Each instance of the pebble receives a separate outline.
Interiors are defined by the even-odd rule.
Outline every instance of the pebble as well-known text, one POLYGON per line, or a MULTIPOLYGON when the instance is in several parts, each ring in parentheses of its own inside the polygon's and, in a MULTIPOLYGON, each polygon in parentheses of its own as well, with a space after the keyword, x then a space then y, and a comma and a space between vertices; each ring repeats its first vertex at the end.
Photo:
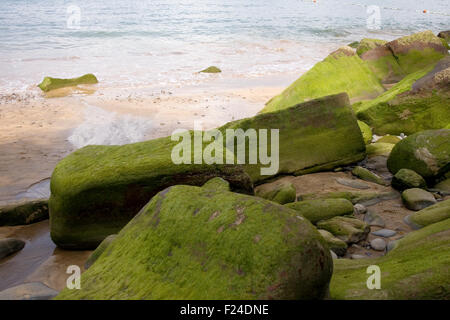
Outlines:
POLYGON ((370 233, 373 235, 377 236, 386 237, 384 238, 395 236, 397 232, 393 230, 387 229, 383 229, 376 231, 370 233))
POLYGON ((370 246, 375 250, 380 251, 384 251, 387 245, 385 240, 384 240, 380 238, 377 238, 370 241, 370 246))
POLYGON ((354 213, 357 214, 365 214, 367 210, 367 209, 364 205, 360 204, 355 204, 354 207, 354 213))
POLYGON ((357 254, 353 254, 349 257, 352 259, 363 259, 367 258, 366 256, 357 254))

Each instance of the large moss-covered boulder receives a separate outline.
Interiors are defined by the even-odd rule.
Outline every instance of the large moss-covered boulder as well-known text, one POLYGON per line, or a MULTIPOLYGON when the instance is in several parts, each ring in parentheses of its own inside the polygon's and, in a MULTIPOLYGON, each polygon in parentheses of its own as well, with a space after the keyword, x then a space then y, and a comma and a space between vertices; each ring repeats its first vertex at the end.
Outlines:
POLYGON ((440 202, 416 212, 406 217, 405 221, 413 227, 416 228, 420 228, 450 218, 450 199, 440 202))
POLYGON ((402 198, 403 202, 408 209, 417 211, 423 209, 436 203, 435 197, 429 192, 419 188, 412 188, 406 190, 402 192, 402 198))
POLYGON ((48 77, 45 77, 42 82, 38 85, 41 90, 45 92, 56 89, 65 87, 74 86, 81 84, 94 84, 98 83, 97 78, 92 74, 86 74, 78 78, 64 79, 48 77))
POLYGON ((340 239, 334 236, 329 232, 328 231, 319 229, 318 231, 322 236, 325 239, 326 243, 330 249, 331 250, 339 256, 343 256, 344 255, 346 251, 348 246, 347 243, 340 239))
MULTIPOLYGON (((219 129, 225 134, 226 129, 255 129, 260 140, 259 129, 265 129, 269 132, 273 129, 279 129, 279 162, 278 175, 298 175, 333 169, 333 168, 362 160, 365 156, 365 145, 359 127, 349 104, 348 94, 342 93, 309 101, 280 111, 260 114, 252 118, 244 119, 229 123, 219 129)), ((258 164, 245 164, 245 170, 256 184, 271 177, 270 175, 262 175, 261 169, 270 166, 258 164)), ((268 151, 272 149, 271 138, 267 138, 268 151)), ((239 150, 241 143, 235 142, 235 150, 239 150)), ((249 142, 246 146, 246 154, 249 155, 249 142)), ((258 155, 260 150, 252 149, 258 155)))
POLYGON ((396 242, 394 249, 389 251, 387 255, 378 258, 353 260, 347 259, 334 260, 334 271, 330 286, 330 294, 332 299, 356 299, 360 300, 391 299, 395 300, 410 299, 414 300, 431 299, 441 299, 446 300, 450 299, 450 252, 448 244, 450 240, 450 219, 442 221, 428 226, 420 230, 412 232, 396 242), (381 289, 369 289, 366 282, 373 271, 367 269, 372 265, 380 267, 381 277, 381 289))
POLYGON ((158 194, 126 225, 98 259, 81 277, 81 290, 63 290, 57 299, 224 299, 310 299, 325 298, 333 264, 329 250, 322 237, 312 225, 295 211, 261 198, 224 191, 214 191, 198 187, 178 185, 166 189, 158 194))
POLYGON ((347 215, 351 215, 353 212, 353 204, 349 200, 345 199, 318 199, 316 200, 307 200, 290 203, 286 204, 287 207, 295 210, 310 221, 315 224, 320 221, 332 218, 336 216, 347 215))
POLYGON ((26 200, 8 204, 6 205, 0 206, 0 226, 9 226, 24 225, 33 223, 48 219, 49 215, 48 204, 48 199, 43 199, 41 200, 26 200))
POLYGON ((280 183, 268 185, 267 187, 263 188, 256 189, 256 195, 265 199, 276 202, 280 204, 284 204, 294 202, 296 199, 296 189, 292 183, 284 182, 285 183, 280 183))
POLYGON ((391 183, 393 188, 397 189, 397 190, 401 191, 412 188, 426 188, 426 183, 424 179, 418 174, 414 171, 409 169, 400 169, 394 176, 391 183))
POLYGON ((356 49, 356 53, 360 56, 364 54, 364 53, 368 51, 379 47, 382 46, 387 43, 387 41, 378 39, 363 38, 359 43, 356 49))
POLYGON ((51 235, 52 239, 58 246, 69 249, 94 249, 107 236, 118 232, 155 194, 171 185, 184 184, 201 186, 211 178, 221 177, 229 182, 233 191, 253 194, 252 180, 239 165, 174 164, 171 157, 172 150, 177 143, 168 137, 144 142, 120 146, 87 146, 72 153, 57 164, 51 178, 51 196, 49 202, 51 235))
POLYGON ((347 92, 349 96, 352 100, 356 100, 374 97, 383 92, 384 90, 376 76, 369 68, 365 62, 358 56, 352 48, 346 46, 339 49, 317 64, 293 83, 279 95, 273 98, 269 101, 261 112, 269 112, 286 108, 299 103, 312 99, 328 95, 336 94, 342 92, 347 92))
POLYGON ((392 134, 397 135, 404 133, 409 135, 423 130, 444 128, 450 124, 450 110, 447 105, 450 105, 450 57, 447 56, 435 64, 431 64, 422 69, 408 75, 388 90, 373 100, 358 102, 353 105, 358 118, 372 127, 373 132, 379 135, 392 134))
POLYGON ((115 239, 117 236, 117 234, 113 234, 106 237, 100 244, 92 253, 86 261, 84 266, 86 270, 94 263, 107 248, 115 239))
POLYGON ((358 219, 351 217, 337 216, 330 219, 317 222, 317 227, 328 231, 338 238, 348 243, 355 243, 365 239, 369 233, 370 229, 369 225, 362 221, 358 219))
POLYGON ((433 180, 443 175, 450 170, 450 129, 442 129, 440 130, 428 130, 411 135, 395 145, 387 161, 387 165, 392 174, 396 174, 399 170, 404 168, 412 170, 419 174, 426 180, 433 180))

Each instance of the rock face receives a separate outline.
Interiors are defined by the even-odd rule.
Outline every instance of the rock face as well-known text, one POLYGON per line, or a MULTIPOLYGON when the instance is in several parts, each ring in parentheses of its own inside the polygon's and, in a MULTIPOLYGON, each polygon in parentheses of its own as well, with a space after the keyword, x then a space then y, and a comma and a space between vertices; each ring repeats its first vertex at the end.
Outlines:
POLYGON ((52 239, 58 246, 69 249, 95 249, 106 236, 116 233, 158 192, 169 186, 179 184, 202 185, 211 178, 221 177, 229 182, 232 190, 240 192, 253 194, 253 186, 250 178, 239 165, 176 164, 171 160, 171 150, 177 144, 168 137, 144 142, 120 146, 88 146, 74 152, 58 163, 51 177, 51 196, 49 202, 51 235, 52 239))
POLYGON ((4 290, 0 292, 0 300, 49 300, 56 296, 58 292, 54 290, 39 282, 32 282, 23 284, 4 290))
POLYGON ((391 183, 393 188, 397 189, 397 190, 401 191, 412 188, 426 188, 426 183, 424 179, 418 174, 414 171, 409 169, 400 169, 394 176, 391 183))
POLYGON ((48 204, 48 200, 44 200, 22 201, 17 203, 0 206, 0 226, 9 226, 24 225, 33 223, 48 219, 49 215, 48 204))
POLYGON ((343 47, 332 53, 326 58, 300 77, 278 96, 272 98, 261 112, 270 112, 286 108, 310 99, 318 98, 323 96, 335 94, 346 91, 351 99, 373 98, 384 91, 378 79, 363 60, 349 47, 343 47))
POLYGON ((106 237, 95 250, 89 257, 85 263, 85 269, 87 270, 99 257, 106 249, 111 243, 111 242, 115 240, 117 236, 117 234, 113 234, 106 237))
POLYGON ((448 252, 448 245, 450 238, 450 218, 446 220, 430 225, 420 230, 412 232, 396 242, 395 248, 390 250, 387 255, 379 258, 358 260, 340 259, 334 261, 334 271, 332 280, 330 284, 330 295, 332 299, 361 299, 366 300, 381 299, 404 300, 412 299, 416 300, 437 299, 450 300, 450 279, 449 274, 450 256, 448 252), (381 271, 381 290, 369 290, 366 284, 368 278, 367 269, 371 265, 378 265, 381 271))
MULTIPOLYGON (((343 93, 309 101, 277 112, 260 114, 254 117, 231 122, 220 128, 221 132, 226 132, 227 129, 253 129, 257 131, 261 129, 279 129, 279 169, 277 175, 299 175, 333 169, 333 168, 362 160, 365 155, 365 146, 362 135, 349 103, 348 94, 343 93)), ((269 175, 261 175, 261 168, 268 165, 252 164, 247 164, 244 169, 250 175, 254 183, 258 184, 272 176, 269 175)), ((235 142, 235 150, 239 150, 240 143, 235 142)), ((246 153, 249 154, 249 144, 246 143, 246 153)))
POLYGON ((420 175, 426 180, 433 180, 443 175, 450 170, 450 129, 442 129, 440 130, 429 130, 417 133, 407 137, 395 145, 388 159, 387 164, 390 171, 395 174, 401 169, 406 168, 414 171, 420 175))
POLYGON ((62 79, 49 77, 45 77, 42 82, 38 85, 41 90, 45 92, 63 87, 74 86, 81 84, 94 84, 98 83, 97 78, 92 74, 87 74, 77 78, 66 79, 62 79))
POLYGON ((340 239, 335 237, 329 232, 328 231, 319 229, 319 232, 325 240, 328 246, 335 254, 339 256, 343 256, 344 255, 346 251, 348 246, 347 245, 344 241, 340 239))
POLYGON ((128 225, 121 230, 117 237, 93 265, 82 276, 82 288, 78 290, 64 290, 56 299, 153 299, 306 299, 323 298, 327 293, 328 284, 332 273, 333 262, 328 248, 322 237, 312 225, 295 211, 261 198, 224 191, 217 192, 198 187, 178 185, 166 189, 155 196, 128 225))
POLYGON ((356 218, 338 216, 327 220, 322 220, 317 223, 317 227, 328 231, 338 238, 348 243, 355 243, 365 239, 370 230, 370 228, 367 224, 356 218))
POLYGON ((268 190, 260 189, 256 191, 256 195, 265 199, 282 204, 290 203, 296 201, 296 190, 292 183, 281 183, 277 185, 273 185, 273 188, 268 190))
POLYGON ((352 174, 363 180, 364 180, 376 183, 382 185, 386 186, 387 182, 381 177, 367 169, 360 166, 356 166, 352 171, 352 174))
POLYGON ((419 228, 448 219, 450 218, 450 199, 443 201, 435 204, 419 211, 410 215, 406 220, 406 221, 415 228, 419 228))
POLYGON ((348 200, 344 199, 324 199, 322 200, 310 200, 300 201, 291 203, 284 205, 287 207, 295 210, 303 216, 314 224, 320 221, 332 218, 336 216, 347 215, 351 215, 353 212, 353 207, 352 203, 348 200))
POLYGON ((450 122, 450 112, 448 106, 450 102, 450 57, 447 56, 438 62, 430 64, 422 69, 408 75, 388 90, 373 100, 365 101, 354 104, 354 108, 358 118, 372 127, 373 132, 379 135, 390 134, 398 135, 404 133, 409 135, 424 130, 445 128, 450 122))
POLYGON ((16 252, 21 250, 25 246, 25 242, 23 240, 11 238, 7 238, 5 239, 0 239, 0 260, 16 252))
POLYGON ((436 199, 434 198, 433 194, 422 189, 417 188, 408 189, 402 192, 402 199, 405 205, 408 209, 417 211, 423 209, 436 203, 436 199))

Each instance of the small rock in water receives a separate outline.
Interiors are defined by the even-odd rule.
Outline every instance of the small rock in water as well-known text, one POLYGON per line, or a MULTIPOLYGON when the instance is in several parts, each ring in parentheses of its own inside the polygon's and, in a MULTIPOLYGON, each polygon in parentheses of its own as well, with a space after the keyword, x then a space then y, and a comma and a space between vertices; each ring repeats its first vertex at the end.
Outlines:
POLYGON ((349 257, 352 259, 362 259, 367 258, 366 256, 357 254, 353 254, 349 257))
POLYGON ((25 245, 25 243, 23 240, 11 238, 7 238, 5 239, 0 239, 0 259, 1 259, 21 250, 25 245))
POLYGON ((32 283, 27 283, 16 286, 5 290, 0 292, 0 300, 49 300, 56 296, 58 292, 54 290, 39 282, 30 282, 32 283))
POLYGON ((368 189, 371 187, 367 184, 356 180, 341 178, 337 178, 336 180, 339 184, 343 185, 357 189, 368 189))
POLYGON ((380 229, 382 230, 375 231, 371 233, 372 235, 379 236, 387 238, 396 235, 396 231, 395 231, 388 229, 380 229))
POLYGON ((375 250, 380 251, 384 251, 386 247, 386 241, 380 238, 375 238, 377 239, 373 239, 370 243, 370 246, 375 250))
POLYGON ((365 214, 363 221, 370 225, 370 226, 374 226, 385 227, 385 223, 383 219, 377 214, 370 210, 365 214))
POLYGON ((355 204, 354 207, 354 213, 357 214, 365 214, 367 210, 367 209, 364 205, 360 204, 355 204))

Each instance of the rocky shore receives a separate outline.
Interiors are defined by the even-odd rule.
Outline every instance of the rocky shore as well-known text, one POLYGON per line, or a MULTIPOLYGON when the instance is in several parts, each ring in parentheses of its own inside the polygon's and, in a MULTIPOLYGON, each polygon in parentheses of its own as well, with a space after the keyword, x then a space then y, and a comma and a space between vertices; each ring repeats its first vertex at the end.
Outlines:
MULTIPOLYGON (((173 164, 171 152, 177 143, 168 136, 120 146, 88 145, 67 155, 52 168, 50 198, 0 206, 0 271, 16 272, 7 264, 36 242, 24 240, 20 230, 45 225, 56 248, 53 256, 43 250, 36 270, 25 277, 10 278, 10 284, 0 292, 0 299, 239 299, 450 299, 450 61, 447 38, 425 31, 388 42, 375 39, 366 39, 338 49, 299 78, 280 94, 270 99, 258 114, 215 125, 217 135, 232 129, 254 129, 259 142, 263 137, 261 129, 279 130, 278 143, 279 160, 277 174, 264 175, 262 170, 267 164, 245 162, 219 163, 173 164), (82 272, 80 290, 65 288, 66 269, 69 264, 80 265, 82 272), (368 266, 379 266, 382 286, 374 291, 367 286, 368 266)), ((261 155, 260 147, 234 139, 221 141, 224 149, 243 150, 249 158, 252 153, 261 155)), ((193 141, 197 132, 188 131, 188 135, 193 141)), ((75 78, 63 82, 74 85, 75 78)), ((48 78, 45 89, 53 85, 48 78)))

